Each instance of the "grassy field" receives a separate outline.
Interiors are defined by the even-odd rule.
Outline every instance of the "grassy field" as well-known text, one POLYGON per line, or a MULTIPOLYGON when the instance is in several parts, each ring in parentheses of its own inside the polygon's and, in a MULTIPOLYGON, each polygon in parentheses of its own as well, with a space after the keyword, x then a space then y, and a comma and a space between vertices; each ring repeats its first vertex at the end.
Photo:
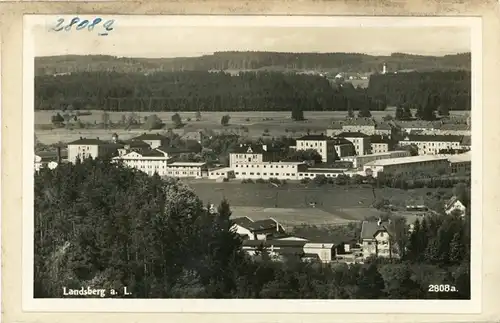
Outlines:
MULTIPOLYGON (((182 131, 189 132, 210 129, 216 131, 224 130, 237 133, 243 136, 254 138, 261 137, 267 129, 269 137, 276 137, 284 135, 299 136, 308 132, 318 134, 326 131, 332 121, 345 119, 347 113, 343 111, 307 111, 303 114, 307 120, 299 122, 291 120, 289 112, 212 112, 202 113, 202 120, 196 121, 194 112, 179 113, 186 124, 182 131), (229 114, 231 118, 229 126, 225 127, 220 125, 221 116, 229 114), (185 121, 190 117, 192 121, 185 121)), ((127 139, 145 131, 141 129, 127 130, 119 128, 111 130, 95 129, 77 129, 73 130, 65 129, 43 130, 35 130, 38 140, 45 144, 55 143, 60 141, 67 142, 78 139, 80 137, 110 139, 112 133, 116 132, 121 138, 127 139)), ((35 124, 40 125, 46 125, 51 123, 51 117, 56 111, 35 111, 35 124)), ((102 111, 92 111, 92 115, 79 117, 83 123, 101 122, 102 111)), ((157 114, 166 124, 167 128, 172 127, 171 118, 174 112, 158 112, 157 114)), ((372 111, 373 118, 380 120, 387 114, 394 115, 395 109, 389 109, 385 111, 372 111)), ((129 113, 115 112, 109 112, 111 122, 118 123, 123 115, 127 115, 129 113)), ((138 116, 142 118, 152 113, 146 112, 135 112, 138 116)), ((455 115, 463 114, 463 111, 451 111, 455 115)))
MULTIPOLYGON (((299 225, 304 223, 317 225, 326 224, 343 224, 353 221, 362 221, 368 216, 379 216, 381 212, 371 207, 374 200, 372 189, 360 187, 337 187, 327 186, 316 188, 307 188, 295 183, 290 183, 278 188, 265 184, 242 184, 238 181, 219 183, 193 180, 187 182, 205 203, 217 204, 225 197, 231 205, 234 217, 247 216, 255 220, 272 217, 288 226, 299 225), (308 203, 315 202, 317 207, 313 208, 308 203)), ((434 189, 428 189, 402 190, 398 189, 384 188, 375 190, 376 197, 388 199, 394 205, 406 205, 407 201, 418 200, 434 189)))

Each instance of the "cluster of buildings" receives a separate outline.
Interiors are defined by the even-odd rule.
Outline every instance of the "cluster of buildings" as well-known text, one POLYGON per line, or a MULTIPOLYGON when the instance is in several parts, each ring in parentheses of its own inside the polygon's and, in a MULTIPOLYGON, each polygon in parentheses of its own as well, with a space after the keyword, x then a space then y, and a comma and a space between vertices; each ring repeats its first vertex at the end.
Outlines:
POLYGON ((387 258, 399 258, 399 253, 395 239, 394 225, 390 222, 376 221, 362 221, 360 240, 350 240, 349 238, 339 237, 333 240, 326 238, 321 239, 290 235, 286 233, 282 225, 272 218, 258 221, 254 221, 248 217, 234 218, 232 230, 243 239, 242 249, 250 255, 254 256, 265 251, 273 260, 281 260, 288 257, 298 257, 305 261, 318 261, 324 263, 328 263, 340 261, 349 263, 362 262, 372 256, 387 258))

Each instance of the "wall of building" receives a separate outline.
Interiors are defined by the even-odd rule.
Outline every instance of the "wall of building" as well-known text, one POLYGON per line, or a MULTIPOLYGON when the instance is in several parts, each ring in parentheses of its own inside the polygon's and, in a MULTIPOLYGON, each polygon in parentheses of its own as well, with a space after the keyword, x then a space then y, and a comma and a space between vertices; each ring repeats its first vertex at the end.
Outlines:
POLYGON ((259 164, 235 164, 233 168, 236 178, 241 179, 266 179, 275 178, 289 180, 298 180, 298 172, 307 168, 306 164, 294 163, 261 163, 259 164))
POLYGON ((320 154, 322 158, 322 162, 333 162, 335 159, 335 147, 332 140, 297 140, 296 145, 296 150, 306 150, 311 149, 316 151, 320 154))
POLYGON ((363 168, 365 172, 368 168, 373 172, 372 176, 376 178, 379 172, 390 173, 410 173, 416 169, 421 170, 435 170, 439 168, 448 168, 450 163, 445 159, 437 159, 435 160, 420 161, 416 161, 413 163, 407 163, 383 165, 364 165, 363 168))
POLYGON ((348 140, 353 143, 355 149, 356 155, 363 156, 371 153, 371 148, 370 141, 369 137, 345 137, 346 140, 348 140))
POLYGON ((398 142, 401 145, 415 145, 418 149, 418 155, 432 155, 439 154, 439 151, 446 149, 461 149, 461 142, 437 141, 424 141, 426 142, 417 141, 403 140, 398 142))
POLYGON ((389 150, 389 144, 387 143, 371 143, 371 150, 372 154, 388 152, 389 150))
POLYGON ((101 153, 101 155, 106 151, 101 148, 102 149, 98 149, 101 147, 97 145, 68 145, 68 159, 71 163, 75 163, 78 157, 81 160, 92 157, 93 158, 99 157, 101 153))

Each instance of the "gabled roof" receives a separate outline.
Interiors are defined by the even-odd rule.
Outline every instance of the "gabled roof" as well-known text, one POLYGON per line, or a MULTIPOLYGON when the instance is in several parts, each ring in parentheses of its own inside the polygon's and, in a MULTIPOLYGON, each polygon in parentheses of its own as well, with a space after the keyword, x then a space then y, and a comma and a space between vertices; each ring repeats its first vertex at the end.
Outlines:
POLYGON ((266 219, 257 221, 253 221, 253 220, 247 217, 240 217, 242 218, 237 218, 232 220, 234 224, 236 224, 253 232, 261 231, 266 230, 272 229, 276 229, 277 225, 280 226, 277 222, 271 219, 266 219))
POLYGON ((248 145, 242 145, 233 149, 232 153, 236 153, 247 154, 245 153, 254 154, 261 154, 266 152, 263 148, 263 147, 259 145, 250 144, 248 145))
POLYGON ((139 153, 140 154, 145 157, 162 157, 166 156, 162 152, 155 149, 148 149, 150 150, 146 150, 139 153))
POLYGON ((116 142, 119 144, 125 145, 136 148, 145 148, 149 147, 149 145, 143 141, 137 140, 120 140, 116 142))
POLYGON ((343 132, 339 134, 338 133, 337 137, 356 138, 368 137, 369 136, 365 134, 360 132, 343 132))
POLYGON ((368 239, 372 239, 374 238, 376 233, 382 230, 387 232, 391 235, 395 234, 394 233, 393 227, 391 223, 387 222, 383 222, 379 224, 378 222, 368 221, 363 221, 362 223, 361 236, 361 240, 368 239))
POLYGON ((445 206, 445 210, 449 210, 456 202, 460 202, 463 206, 463 203, 456 197, 458 196, 453 196, 446 202, 445 206))

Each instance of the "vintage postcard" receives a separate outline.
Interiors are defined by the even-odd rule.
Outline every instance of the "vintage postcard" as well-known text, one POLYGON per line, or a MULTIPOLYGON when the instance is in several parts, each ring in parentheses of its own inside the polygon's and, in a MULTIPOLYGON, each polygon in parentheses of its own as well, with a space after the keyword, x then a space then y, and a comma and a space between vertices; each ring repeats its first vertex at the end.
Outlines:
POLYGON ((482 34, 480 18, 295 16, 116 16, 118 15, 24 15, 23 54, 23 129, 35 132, 23 138, 23 311, 284 313, 477 313, 481 311, 482 253, 482 34))

